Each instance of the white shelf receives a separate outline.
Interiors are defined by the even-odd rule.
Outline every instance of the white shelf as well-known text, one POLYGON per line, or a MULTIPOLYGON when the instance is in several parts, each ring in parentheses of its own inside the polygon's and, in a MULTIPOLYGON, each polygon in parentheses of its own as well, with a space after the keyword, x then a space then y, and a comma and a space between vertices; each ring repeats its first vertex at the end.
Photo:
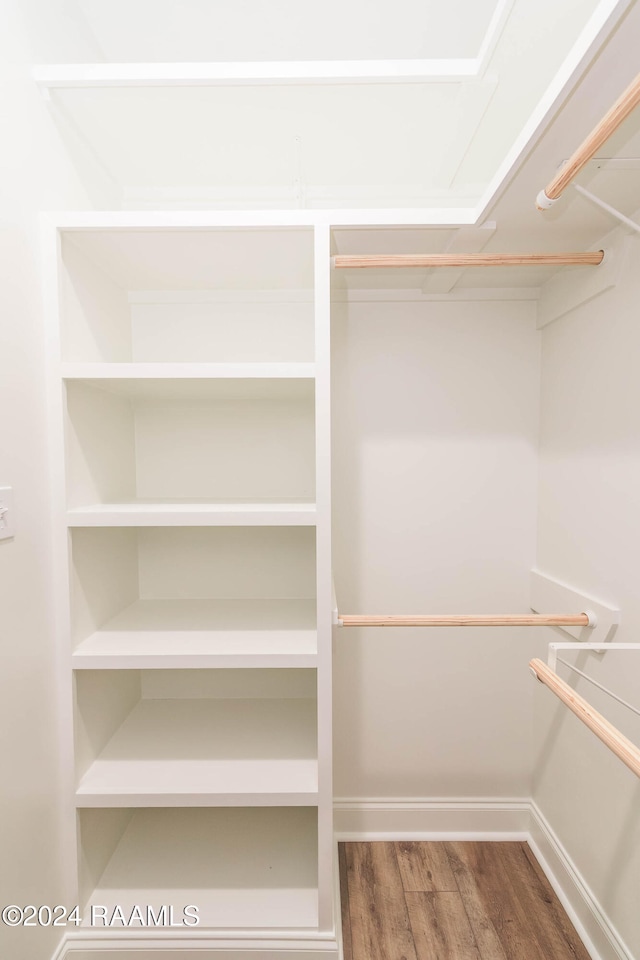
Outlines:
MULTIPOLYGON (((119 903, 126 914, 137 904, 173 904, 180 916, 183 905, 192 904, 199 906, 200 928, 280 929, 317 927, 318 913, 316 812, 313 808, 288 808, 151 809, 135 811, 94 889, 87 891, 89 902, 112 907, 119 903)), ((87 861, 100 859, 105 840, 99 816, 116 811, 81 810, 82 843, 87 861)))
MULTIPOLYGON (((224 364, 216 365, 221 375, 210 376, 200 373, 193 376, 183 372, 190 364, 176 364, 173 371, 157 371, 163 364, 117 364, 117 375, 111 377, 108 364, 96 364, 100 369, 94 374, 89 364, 80 364, 76 369, 76 376, 64 376, 69 390, 77 391, 86 387, 133 401, 204 401, 208 402, 253 400, 266 401, 291 401, 306 404, 311 410, 314 384, 312 364, 272 365, 255 364, 256 367, 272 367, 267 376, 263 376, 257 371, 247 370, 246 365, 234 365, 229 371, 224 364), (286 375, 279 375, 282 368, 286 375), (300 368, 305 368, 301 376, 300 368), (136 374, 140 367, 141 375, 136 374)), ((85 407, 90 401, 85 392, 85 407)))
POLYGON ((155 526, 313 526, 316 522, 316 505, 310 502, 276 503, 223 502, 211 503, 173 502, 169 503, 128 502, 97 504, 68 510, 66 515, 68 527, 155 526))
POLYGON ((83 777, 77 789, 76 802, 79 807, 204 806, 275 806, 316 804, 318 795, 316 728, 316 700, 306 699, 165 699, 143 699, 134 708, 83 777))
POLYGON ((248 379, 314 379, 316 366, 312 363, 265 363, 259 362, 237 363, 209 363, 187 362, 175 363, 169 362, 147 363, 140 362, 118 363, 88 362, 84 363, 62 363, 60 369, 62 378, 68 380, 174 380, 197 380, 216 379, 225 380, 248 379))
POLYGON ((140 600, 125 609, 79 645, 72 656, 72 664, 75 669, 199 668, 315 667, 317 663, 316 604, 314 600, 140 600))

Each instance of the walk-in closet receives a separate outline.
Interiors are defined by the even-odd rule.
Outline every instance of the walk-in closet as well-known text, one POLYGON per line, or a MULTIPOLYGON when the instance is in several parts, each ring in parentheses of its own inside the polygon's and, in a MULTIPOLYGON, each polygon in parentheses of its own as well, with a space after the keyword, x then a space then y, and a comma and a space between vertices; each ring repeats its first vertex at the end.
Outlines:
POLYGON ((0 322, 0 636, 3 718, 0 956, 21 960, 640 960, 640 325, 640 100, 638 0, 481 0, 301 3, 212 0, 5 0, 0 44, 3 306, 0 322))

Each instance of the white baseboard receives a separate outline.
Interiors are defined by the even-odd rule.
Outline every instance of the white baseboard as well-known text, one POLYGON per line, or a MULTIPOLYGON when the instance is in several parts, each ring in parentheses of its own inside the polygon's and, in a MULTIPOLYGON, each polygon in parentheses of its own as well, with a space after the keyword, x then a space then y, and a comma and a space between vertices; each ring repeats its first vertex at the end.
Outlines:
POLYGON ((634 960, 633 956, 619 935, 557 836, 536 804, 532 801, 529 844, 539 863, 593 960, 634 960))
POLYGON ((338 956, 338 946, 336 941, 320 940, 316 942, 295 940, 253 941, 247 939, 223 940, 214 938, 167 940, 157 936, 130 938, 103 937, 99 939, 87 937, 67 937, 52 960, 184 960, 189 957, 211 960, 215 955, 215 960, 335 960, 338 956))
POLYGON ((407 839, 430 840, 512 840, 529 838, 530 804, 529 799, 515 798, 480 798, 474 799, 452 798, 342 798, 334 802, 334 829, 339 840, 388 840, 407 839))

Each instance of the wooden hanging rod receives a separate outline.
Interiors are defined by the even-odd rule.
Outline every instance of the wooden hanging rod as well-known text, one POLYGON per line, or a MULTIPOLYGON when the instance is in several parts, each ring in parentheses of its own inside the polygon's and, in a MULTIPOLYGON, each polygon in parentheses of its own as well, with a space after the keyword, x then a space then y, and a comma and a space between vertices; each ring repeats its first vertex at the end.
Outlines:
POLYGON ((354 268, 395 268, 407 267, 412 268, 455 267, 459 268, 476 267, 522 266, 529 265, 545 266, 576 265, 599 265, 604 257, 604 250, 588 252, 529 254, 491 253, 404 255, 337 255, 331 259, 335 269, 354 268))
POLYGON ((598 124, 564 164, 545 188, 538 194, 536 205, 539 210, 549 209, 561 195, 568 185, 640 102, 640 73, 620 96, 598 124))
POLYGON ((640 749, 628 739, 579 695, 550 668, 539 659, 532 659, 528 665, 536 678, 543 683, 631 770, 640 778, 640 749))
POLYGON ((338 615, 338 623, 345 627, 398 627, 403 626, 418 627, 509 626, 588 626, 594 623, 593 617, 586 613, 575 615, 541 615, 537 614, 521 615, 344 615, 338 615))

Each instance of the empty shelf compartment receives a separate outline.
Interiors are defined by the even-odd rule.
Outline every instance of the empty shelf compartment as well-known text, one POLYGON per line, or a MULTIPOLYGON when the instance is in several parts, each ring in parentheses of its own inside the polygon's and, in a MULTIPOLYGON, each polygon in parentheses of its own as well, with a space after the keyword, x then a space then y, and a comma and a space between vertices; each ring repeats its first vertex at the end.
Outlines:
POLYGON ((76 678, 76 747, 79 781, 76 798, 77 806, 162 806, 311 805, 317 803, 317 706, 315 696, 315 670, 288 670, 256 671, 85 671, 76 678))
POLYGON ((199 928, 315 928, 318 922, 317 858, 317 813, 313 808, 263 808, 83 810, 79 812, 81 897, 88 917, 92 905, 102 905, 110 913, 117 903, 127 917, 137 904, 151 905, 157 913, 162 905, 173 905, 176 923, 182 918, 184 906, 193 905, 198 908, 199 928))
POLYGON ((312 527, 161 527, 73 528, 71 535, 71 624, 74 667, 82 669, 142 667, 271 666, 314 666, 317 649, 315 588, 315 531, 312 527))
POLYGON ((61 359, 68 363, 242 363, 309 362, 314 360, 313 235, 312 228, 213 228, 205 230, 102 230, 62 232, 61 248, 61 359))

